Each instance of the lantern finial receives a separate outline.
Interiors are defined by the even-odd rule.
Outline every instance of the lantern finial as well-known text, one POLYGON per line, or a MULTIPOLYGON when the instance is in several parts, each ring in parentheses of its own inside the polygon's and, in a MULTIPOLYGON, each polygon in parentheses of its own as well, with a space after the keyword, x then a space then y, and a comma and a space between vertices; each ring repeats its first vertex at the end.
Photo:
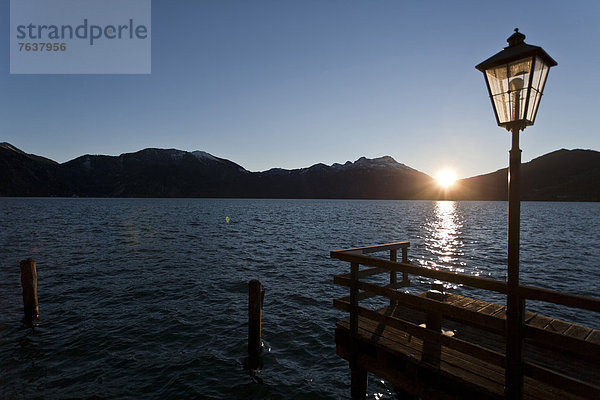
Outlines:
POLYGON ((522 43, 524 43, 524 38, 525 40, 526 36, 518 31, 518 28, 514 28, 514 33, 507 39, 507 43, 510 45, 507 47, 512 47, 522 43))

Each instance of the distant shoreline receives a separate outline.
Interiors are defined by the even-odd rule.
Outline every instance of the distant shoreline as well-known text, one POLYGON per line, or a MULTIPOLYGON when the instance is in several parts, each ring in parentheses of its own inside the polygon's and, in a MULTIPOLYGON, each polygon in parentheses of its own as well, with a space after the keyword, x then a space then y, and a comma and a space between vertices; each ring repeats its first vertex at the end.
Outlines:
MULTIPOLYGON (((401 163, 388 156, 371 159, 362 157, 355 161, 332 165, 316 164, 310 167, 292 170, 274 169, 262 172, 250 172, 234 162, 200 151, 189 152, 175 149, 147 149, 118 156, 85 155, 61 164, 43 157, 26 153, 7 143, 0 143, 0 197, 64 197, 117 198, 205 198, 304 199, 441 200, 507 201, 508 168, 504 168, 491 173, 455 181, 452 185, 445 188, 433 177, 401 163)), ((570 150, 560 149, 521 165, 521 201, 600 202, 600 152, 591 150, 570 150)))
MULTIPOLYGON (((60 196, 0 196, 0 199, 59 199, 64 200, 77 199, 128 200, 126 199, 137 200, 162 200, 166 199, 175 200, 204 200, 208 199, 213 200, 304 200, 308 201, 313 200, 325 200, 336 201, 340 200, 349 201, 390 201, 388 202, 401 201, 428 202, 435 201, 468 202, 508 202, 508 200, 487 200, 465 199, 387 199, 383 198, 379 199, 365 198, 306 198, 268 197, 151 197, 110 197, 72 196, 68 197, 60 196)), ((600 201, 572 200, 521 200, 522 203, 600 203, 600 201)))

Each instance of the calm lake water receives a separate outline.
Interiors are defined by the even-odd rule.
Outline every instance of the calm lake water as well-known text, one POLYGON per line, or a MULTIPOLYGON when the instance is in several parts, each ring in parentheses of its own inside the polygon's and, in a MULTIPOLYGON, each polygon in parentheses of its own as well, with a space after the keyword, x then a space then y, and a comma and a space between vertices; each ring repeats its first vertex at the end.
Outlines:
MULTIPOLYGON (((334 274, 349 272, 348 264, 329 259, 329 250, 397 241, 410 241, 409 257, 413 263, 497 279, 506 279, 507 202, 178 199, 29 199, 1 198, 0 209, 0 398, 79 398, 336 399, 349 397, 349 364, 335 355, 334 333, 335 321, 346 315, 332 308, 332 298, 346 295, 348 291, 331 283, 334 274), (256 380, 243 369, 247 332, 247 281, 260 278, 266 291, 263 316, 264 370, 256 380), (33 330, 24 326, 18 261, 28 257, 37 260, 40 324, 33 330)), ((600 203, 522 203, 521 258, 522 283, 593 296, 600 294, 600 203)), ((600 328, 597 315, 530 303, 527 309, 600 328)), ((376 399, 394 397, 391 385, 371 377, 369 392, 376 399)), ((428 281, 413 279, 413 291, 427 290, 428 281)), ((463 287, 452 287, 455 293, 480 295, 463 287)), ((481 299, 504 300, 484 294, 481 299)))

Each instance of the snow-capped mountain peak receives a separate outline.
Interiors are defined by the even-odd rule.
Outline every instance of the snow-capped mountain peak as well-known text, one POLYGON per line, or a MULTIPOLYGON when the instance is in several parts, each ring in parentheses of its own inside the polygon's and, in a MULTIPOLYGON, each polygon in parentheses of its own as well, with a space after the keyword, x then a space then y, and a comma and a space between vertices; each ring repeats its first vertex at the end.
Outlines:
POLYGON ((198 151, 193 151, 192 154, 198 159, 202 161, 203 160, 216 161, 218 162, 219 160, 217 158, 210 154, 206 152, 197 150, 198 151))

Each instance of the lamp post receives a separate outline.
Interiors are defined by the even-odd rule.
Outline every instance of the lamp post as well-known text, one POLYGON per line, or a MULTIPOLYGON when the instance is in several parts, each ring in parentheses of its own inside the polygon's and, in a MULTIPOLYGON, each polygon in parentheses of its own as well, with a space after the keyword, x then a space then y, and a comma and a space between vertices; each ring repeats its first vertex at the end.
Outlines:
POLYGON ((523 329, 524 301, 519 294, 519 252, 520 230, 520 177, 521 151, 519 147, 519 132, 534 123, 549 69, 557 64, 541 47, 529 45, 524 42, 525 36, 516 30, 507 40, 509 46, 476 66, 484 75, 498 125, 512 132, 512 145, 509 158, 508 190, 509 196, 507 293, 505 395, 507 399, 521 399, 523 387, 522 338, 523 329))

